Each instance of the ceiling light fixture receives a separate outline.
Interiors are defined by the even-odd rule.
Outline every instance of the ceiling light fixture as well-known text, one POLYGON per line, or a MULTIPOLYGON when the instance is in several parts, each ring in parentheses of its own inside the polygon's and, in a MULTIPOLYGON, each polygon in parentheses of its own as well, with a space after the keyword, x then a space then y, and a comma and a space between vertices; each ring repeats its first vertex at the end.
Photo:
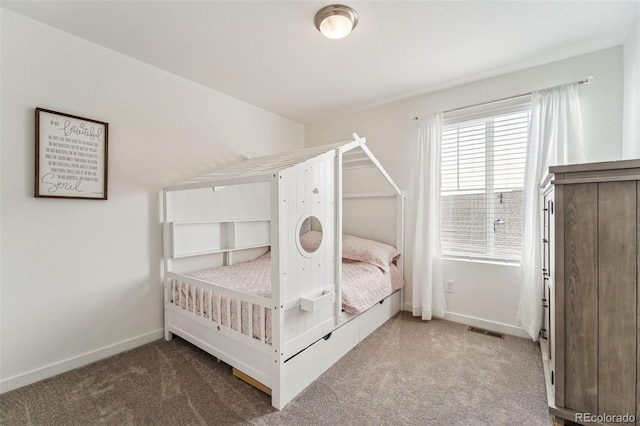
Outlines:
POLYGON ((344 5, 335 4, 324 7, 317 12, 314 19, 315 27, 326 37, 332 39, 340 39, 346 37, 356 26, 358 22, 358 15, 354 9, 344 5))

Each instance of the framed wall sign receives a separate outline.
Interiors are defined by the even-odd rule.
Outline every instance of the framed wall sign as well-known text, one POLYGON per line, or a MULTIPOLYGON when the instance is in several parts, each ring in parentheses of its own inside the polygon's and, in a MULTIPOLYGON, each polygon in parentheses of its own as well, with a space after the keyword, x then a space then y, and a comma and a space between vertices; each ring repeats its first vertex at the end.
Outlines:
POLYGON ((108 150, 108 123, 40 108, 35 109, 35 197, 71 198, 107 200, 108 150))

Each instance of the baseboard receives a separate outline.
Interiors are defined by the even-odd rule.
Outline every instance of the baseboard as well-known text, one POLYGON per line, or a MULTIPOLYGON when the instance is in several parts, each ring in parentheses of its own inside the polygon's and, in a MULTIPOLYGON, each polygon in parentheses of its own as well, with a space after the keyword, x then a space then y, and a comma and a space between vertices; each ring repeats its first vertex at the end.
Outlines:
POLYGON ((114 344, 43 367, 24 373, 15 376, 0 380, 0 394, 46 379, 54 376, 86 365, 117 354, 157 340, 163 338, 164 334, 164 329, 160 329, 114 344))
MULTIPOLYGON (((449 321, 478 327, 515 336, 517 337, 530 338, 530 336, 521 328, 516 326, 469 316, 455 313, 447 313, 444 318, 444 319, 449 321)), ((402 306, 404 311, 412 312, 413 309, 410 303, 406 303, 402 306)))
POLYGON ((467 325, 483 328, 488 330, 507 334, 518 337, 526 338, 530 339, 531 338, 522 328, 511 325, 478 318, 455 313, 447 313, 444 318, 446 320, 467 325))

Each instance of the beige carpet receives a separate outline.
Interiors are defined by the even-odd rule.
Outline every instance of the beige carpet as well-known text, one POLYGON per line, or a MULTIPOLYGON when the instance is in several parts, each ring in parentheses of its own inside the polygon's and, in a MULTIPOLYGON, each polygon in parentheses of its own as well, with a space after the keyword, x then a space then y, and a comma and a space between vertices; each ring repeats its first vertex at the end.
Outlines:
POLYGON ((93 364, 17 390, 0 395, 0 425, 229 425, 233 424, 290 425, 552 425, 552 420, 547 411, 545 390, 539 346, 528 340, 507 336, 505 340, 468 331, 466 326, 445 321, 423 322, 401 312, 349 353, 278 413, 270 405, 270 397, 232 376, 229 366, 217 362, 209 355, 180 339, 161 340, 93 364))

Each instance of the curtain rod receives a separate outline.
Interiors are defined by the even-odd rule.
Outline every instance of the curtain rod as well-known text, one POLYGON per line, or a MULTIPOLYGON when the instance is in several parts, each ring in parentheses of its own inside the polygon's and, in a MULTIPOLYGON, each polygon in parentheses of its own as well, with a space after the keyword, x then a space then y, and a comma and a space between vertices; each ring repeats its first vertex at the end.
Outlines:
MULTIPOLYGON (((504 101, 526 96, 530 96, 533 92, 527 92, 529 93, 524 93, 495 100, 462 107, 452 109, 444 111, 443 110, 443 114, 457 111, 478 106, 504 101)), ((589 85, 593 83, 594 77, 590 76, 585 79, 575 82, 575 84, 582 85, 589 85)), ((417 116, 412 116, 411 119, 416 121, 421 117, 417 116)), ((545 90, 544 88, 540 90, 545 90)))

